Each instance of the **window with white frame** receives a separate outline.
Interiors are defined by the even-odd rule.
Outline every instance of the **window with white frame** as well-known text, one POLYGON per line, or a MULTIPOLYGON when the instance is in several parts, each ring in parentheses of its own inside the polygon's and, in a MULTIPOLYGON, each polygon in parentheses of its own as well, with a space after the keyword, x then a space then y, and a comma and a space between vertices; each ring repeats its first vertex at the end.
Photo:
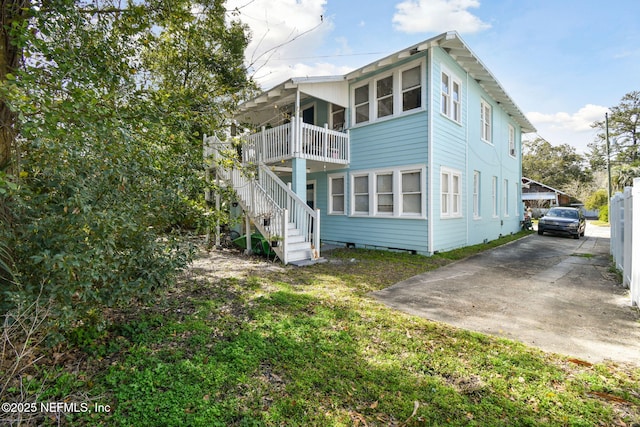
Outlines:
POLYGON ((504 180, 503 196, 504 216, 509 216, 509 199, 508 195, 509 191, 508 186, 509 188, 509 184, 507 179, 504 180))
POLYGON ((411 171, 401 172, 401 195, 402 199, 401 206, 401 214, 418 215, 422 215, 422 184, 421 173, 420 169, 415 171, 411 171))
POLYGON ((416 60, 401 68, 397 68, 390 73, 374 76, 353 86, 352 99, 352 123, 356 125, 378 120, 395 117, 424 109, 424 89, 426 77, 423 72, 423 60, 416 60))
POLYGON ((334 130, 340 131, 344 130, 345 126, 345 107, 340 106, 335 104, 331 104, 331 128, 334 130))
POLYGON ((452 99, 451 97, 452 105, 452 115, 453 120, 459 123, 461 122, 461 86, 459 82, 454 80, 452 83, 452 99))
POLYGON ((481 175, 479 171, 474 171, 473 180, 473 214, 474 218, 480 218, 480 198, 481 180, 480 182, 481 175))
POLYGON ((442 71, 441 78, 441 113, 446 116, 450 116, 451 95, 450 91, 451 91, 450 79, 449 75, 442 71))
POLYGON ((363 174, 361 175, 353 175, 353 182, 352 186, 353 190, 353 214, 358 215, 369 215, 370 211, 369 206, 370 206, 369 181, 369 174, 363 174))
POLYGON ((509 155, 513 157, 516 157, 515 138, 515 129, 512 125, 508 125, 508 139, 509 137, 508 143, 509 151, 509 155))
POLYGON ((354 90, 355 114, 355 122, 356 124, 365 122, 369 121, 369 84, 365 84, 365 85, 358 87, 354 90))
POLYGON ((376 98, 377 102, 376 106, 377 112, 377 117, 379 118, 393 115, 394 110, 393 109, 394 100, 393 91, 393 76, 389 76, 384 78, 383 78, 376 81, 376 98))
POLYGON ((422 95, 421 65, 407 70, 402 71, 401 76, 402 98, 402 111, 408 111, 419 108, 421 107, 422 95))
POLYGON ((492 143, 492 107, 486 101, 482 100, 481 103, 481 115, 480 119, 481 125, 481 136, 482 140, 488 143, 492 143))
POLYGON ((380 173, 376 175, 376 192, 375 213, 384 214, 393 214, 394 206, 393 173, 380 173))
POLYGON ((366 216, 416 218, 424 218, 424 210, 425 192, 423 182, 423 166, 408 168, 399 168, 359 172, 351 175, 352 183, 352 206, 351 213, 355 216, 366 216))
POLYGON ((497 176, 493 176, 492 179, 492 195, 493 217, 497 217, 499 209, 498 208, 498 180, 497 176))
POLYGON ((340 174, 336 175, 329 175, 329 191, 330 195, 329 202, 329 214, 340 215, 345 214, 345 174, 340 174))
POLYGON ((461 206, 461 172, 446 168, 441 168, 441 217, 462 217, 461 206))
POLYGON ((451 119, 459 123, 461 120, 461 83, 452 74, 445 70, 441 71, 441 113, 451 119))

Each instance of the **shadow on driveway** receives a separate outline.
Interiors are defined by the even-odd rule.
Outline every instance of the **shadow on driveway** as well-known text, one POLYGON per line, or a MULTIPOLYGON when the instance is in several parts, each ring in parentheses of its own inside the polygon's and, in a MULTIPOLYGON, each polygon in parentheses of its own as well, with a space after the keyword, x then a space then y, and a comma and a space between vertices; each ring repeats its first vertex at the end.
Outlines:
POLYGON ((585 238, 577 240, 568 237, 535 234, 430 272, 413 277, 372 294, 375 298, 396 309, 435 321, 443 322, 457 327, 516 340, 543 350, 576 357, 592 362, 608 360, 640 364, 640 314, 637 308, 632 308, 628 290, 617 284, 615 276, 609 270, 609 228, 588 225, 585 238))

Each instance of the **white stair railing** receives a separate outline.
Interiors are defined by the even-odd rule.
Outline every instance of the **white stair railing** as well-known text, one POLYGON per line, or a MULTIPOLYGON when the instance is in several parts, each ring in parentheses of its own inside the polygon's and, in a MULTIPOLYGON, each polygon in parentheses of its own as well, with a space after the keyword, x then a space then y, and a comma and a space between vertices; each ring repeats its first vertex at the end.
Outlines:
POLYGON ((305 242, 310 243, 312 251, 312 257, 316 259, 319 255, 320 215, 319 210, 314 210, 307 205, 301 198, 286 185, 265 165, 261 164, 259 168, 259 182, 269 196, 279 206, 288 209, 288 217, 287 222, 295 224, 295 228, 301 232, 305 242))
POLYGON ((258 165, 257 176, 252 176, 248 168, 240 166, 233 158, 232 144, 222 142, 216 137, 204 137, 204 150, 205 156, 209 157, 217 164, 216 171, 219 177, 231 185, 237 194, 242 207, 252 219, 256 227, 266 239, 283 242, 272 248, 284 263, 288 264, 288 236, 289 224, 294 224, 294 229, 303 236, 303 241, 309 243, 311 252, 309 258, 314 259, 319 257, 319 251, 320 235, 319 210, 315 211, 311 208, 273 173, 269 168, 262 163, 258 165))

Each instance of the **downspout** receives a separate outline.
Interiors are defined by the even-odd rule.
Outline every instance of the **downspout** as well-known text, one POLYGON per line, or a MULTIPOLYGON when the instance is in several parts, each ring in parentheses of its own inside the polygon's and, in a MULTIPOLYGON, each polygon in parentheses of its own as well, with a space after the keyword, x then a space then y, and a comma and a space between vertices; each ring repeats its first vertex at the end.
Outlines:
POLYGON ((428 253, 432 255, 434 252, 433 248, 434 242, 433 234, 434 226, 433 222, 435 215, 433 211, 433 188, 434 184, 433 173, 433 93, 432 88, 433 84, 433 48, 429 46, 427 60, 428 64, 427 68, 429 84, 427 84, 427 93, 428 101, 427 105, 428 111, 428 160, 427 173, 428 177, 427 194, 428 243, 428 253))

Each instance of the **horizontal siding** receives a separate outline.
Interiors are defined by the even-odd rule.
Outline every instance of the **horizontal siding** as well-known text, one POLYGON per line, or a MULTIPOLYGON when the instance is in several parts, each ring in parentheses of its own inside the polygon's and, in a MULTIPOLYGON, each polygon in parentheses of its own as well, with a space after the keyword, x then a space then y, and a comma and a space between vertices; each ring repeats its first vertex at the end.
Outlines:
POLYGON ((351 170, 367 169, 402 165, 410 163, 426 163, 428 151, 427 140, 427 112, 419 112, 400 117, 390 119, 364 126, 354 128, 350 131, 351 151, 351 170))
POLYGON ((467 177, 466 164, 466 149, 467 137, 466 133, 467 105, 464 101, 467 94, 466 78, 465 74, 450 57, 437 48, 434 54, 433 72, 431 76, 433 103, 434 107, 433 118, 433 163, 433 201, 432 220, 434 224, 434 251, 444 251, 465 246, 467 242, 467 225, 466 221, 467 213, 463 207, 463 218, 441 218, 441 168, 446 167, 460 172, 462 181, 461 196, 461 202, 464 207, 467 199, 466 188, 467 177), (443 62, 448 73, 458 79, 462 84, 461 123, 456 122, 441 114, 441 74, 443 62))
MULTIPOLYGON (((392 248, 415 251, 422 254, 427 254, 428 246, 427 238, 428 232, 426 219, 418 219, 386 218, 364 217, 352 217, 345 215, 327 215, 328 209, 328 175, 324 173, 309 174, 309 180, 316 180, 317 207, 321 212, 321 240, 330 242, 353 243, 360 247, 392 248)), ((350 189, 347 187, 347 195, 350 189)), ((347 209, 349 204, 347 199, 347 209)))

